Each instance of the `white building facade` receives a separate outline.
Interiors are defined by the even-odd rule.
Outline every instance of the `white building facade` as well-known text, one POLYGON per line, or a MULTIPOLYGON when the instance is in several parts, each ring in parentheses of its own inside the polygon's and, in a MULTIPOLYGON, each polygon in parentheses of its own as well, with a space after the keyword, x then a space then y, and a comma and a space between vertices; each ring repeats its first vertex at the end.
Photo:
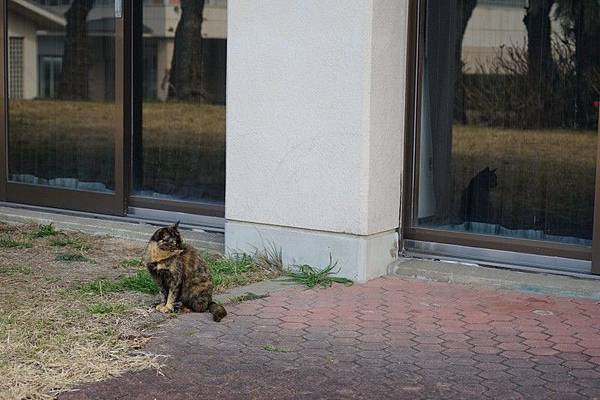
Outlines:
MULTIPOLYGON (((0 197, 3 201, 164 221, 180 219, 185 223, 223 232, 226 252, 250 252, 264 248, 280 248, 286 264, 324 267, 334 262, 339 274, 361 282, 386 274, 390 266, 406 256, 453 259, 581 274, 600 273, 600 224, 597 151, 600 86, 595 27, 588 32, 555 4, 545 8, 534 0, 358 0, 304 1, 256 0, 156 1, 97 0, 86 18, 90 62, 84 84, 89 95, 81 100, 47 89, 66 82, 60 68, 67 54, 68 24, 66 13, 77 1, 8 0, 4 31, 8 64, 5 103, 9 122, 4 127, 6 170, 0 170, 0 197), (51 119, 48 130, 27 120, 58 109, 75 110, 70 121, 51 119), (98 109, 115 113, 115 121, 93 118, 98 109), (10 43, 24 42, 19 60, 10 43), (57 59, 56 73, 46 73, 47 62, 57 59), (200 69, 185 63, 191 59, 203 65, 200 69)), ((591 15, 585 26, 600 26, 600 4, 597 15, 591 15)))

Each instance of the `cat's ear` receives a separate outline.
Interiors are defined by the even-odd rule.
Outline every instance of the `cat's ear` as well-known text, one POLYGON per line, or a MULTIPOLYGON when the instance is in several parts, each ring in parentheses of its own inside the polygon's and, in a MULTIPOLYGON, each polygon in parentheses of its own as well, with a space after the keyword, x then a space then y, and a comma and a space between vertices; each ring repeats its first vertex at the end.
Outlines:
POLYGON ((176 223, 171 226, 172 228, 177 229, 178 229, 180 222, 181 221, 177 221, 176 223))
POLYGON ((497 171, 497 168, 494 169, 489 172, 494 173, 497 171))

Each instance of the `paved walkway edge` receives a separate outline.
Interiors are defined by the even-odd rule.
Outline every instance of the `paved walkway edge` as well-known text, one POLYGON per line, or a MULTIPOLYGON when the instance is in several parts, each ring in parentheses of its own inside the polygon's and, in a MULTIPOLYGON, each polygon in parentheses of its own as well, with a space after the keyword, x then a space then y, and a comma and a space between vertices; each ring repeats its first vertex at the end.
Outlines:
POLYGON ((472 264, 464 264, 452 262, 434 261, 406 258, 401 258, 389 266, 389 274, 404 277, 422 280, 455 283, 477 287, 486 287, 508 289, 529 293, 585 298, 595 300, 600 300, 600 281, 599 277, 578 278, 547 273, 525 272, 493 267, 484 267, 472 264))
POLYGON ((229 290, 224 293, 220 294, 214 296, 215 300, 222 303, 229 303, 234 299, 240 296, 250 293, 259 296, 267 296, 274 292, 292 287, 296 285, 280 279, 263 281, 240 287, 236 287, 229 290))

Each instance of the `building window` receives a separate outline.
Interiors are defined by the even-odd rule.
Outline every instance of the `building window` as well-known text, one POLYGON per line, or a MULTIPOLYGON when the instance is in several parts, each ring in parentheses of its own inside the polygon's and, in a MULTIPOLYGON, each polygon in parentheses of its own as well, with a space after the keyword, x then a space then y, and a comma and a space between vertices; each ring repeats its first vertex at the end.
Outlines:
POLYGON ((42 98, 56 98, 58 94, 58 88, 59 80, 62 69, 62 57, 58 56, 40 56, 40 65, 39 96, 42 98))
POLYGON ((596 144, 598 140, 598 112, 594 105, 600 97, 600 52, 597 44, 600 30, 600 4, 591 1, 589 10, 580 1, 559 13, 552 6, 521 8, 511 1, 485 1, 495 7, 481 6, 482 2, 471 2, 471 7, 452 7, 441 1, 427 1, 420 124, 417 226, 426 228, 457 232, 540 240, 590 247, 592 242, 596 164, 596 144))
POLYGON ((18 99, 22 99, 24 90, 23 89, 24 82, 23 78, 24 74, 23 69, 24 64, 23 57, 23 37, 10 37, 9 42, 9 98, 18 99))

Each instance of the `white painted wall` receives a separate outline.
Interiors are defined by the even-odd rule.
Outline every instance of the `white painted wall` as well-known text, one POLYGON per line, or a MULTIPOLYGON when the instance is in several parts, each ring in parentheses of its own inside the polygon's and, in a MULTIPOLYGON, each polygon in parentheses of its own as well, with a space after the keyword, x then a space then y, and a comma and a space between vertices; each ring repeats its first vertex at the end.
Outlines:
POLYGON ((403 132, 403 88, 407 0, 352 0, 285 2, 274 0, 234 0, 229 2, 227 157, 227 219, 327 231, 366 235, 397 227, 400 196, 401 139, 403 132))
POLYGON ((284 2, 276 0, 229 0, 228 7, 227 159, 226 217, 226 246, 237 249, 261 246, 269 242, 279 243, 290 261, 327 265, 329 252, 343 260, 342 273, 360 281, 385 273, 385 268, 395 257, 401 193, 402 139, 404 132, 404 87, 408 0, 307 0, 300 2, 284 2))

